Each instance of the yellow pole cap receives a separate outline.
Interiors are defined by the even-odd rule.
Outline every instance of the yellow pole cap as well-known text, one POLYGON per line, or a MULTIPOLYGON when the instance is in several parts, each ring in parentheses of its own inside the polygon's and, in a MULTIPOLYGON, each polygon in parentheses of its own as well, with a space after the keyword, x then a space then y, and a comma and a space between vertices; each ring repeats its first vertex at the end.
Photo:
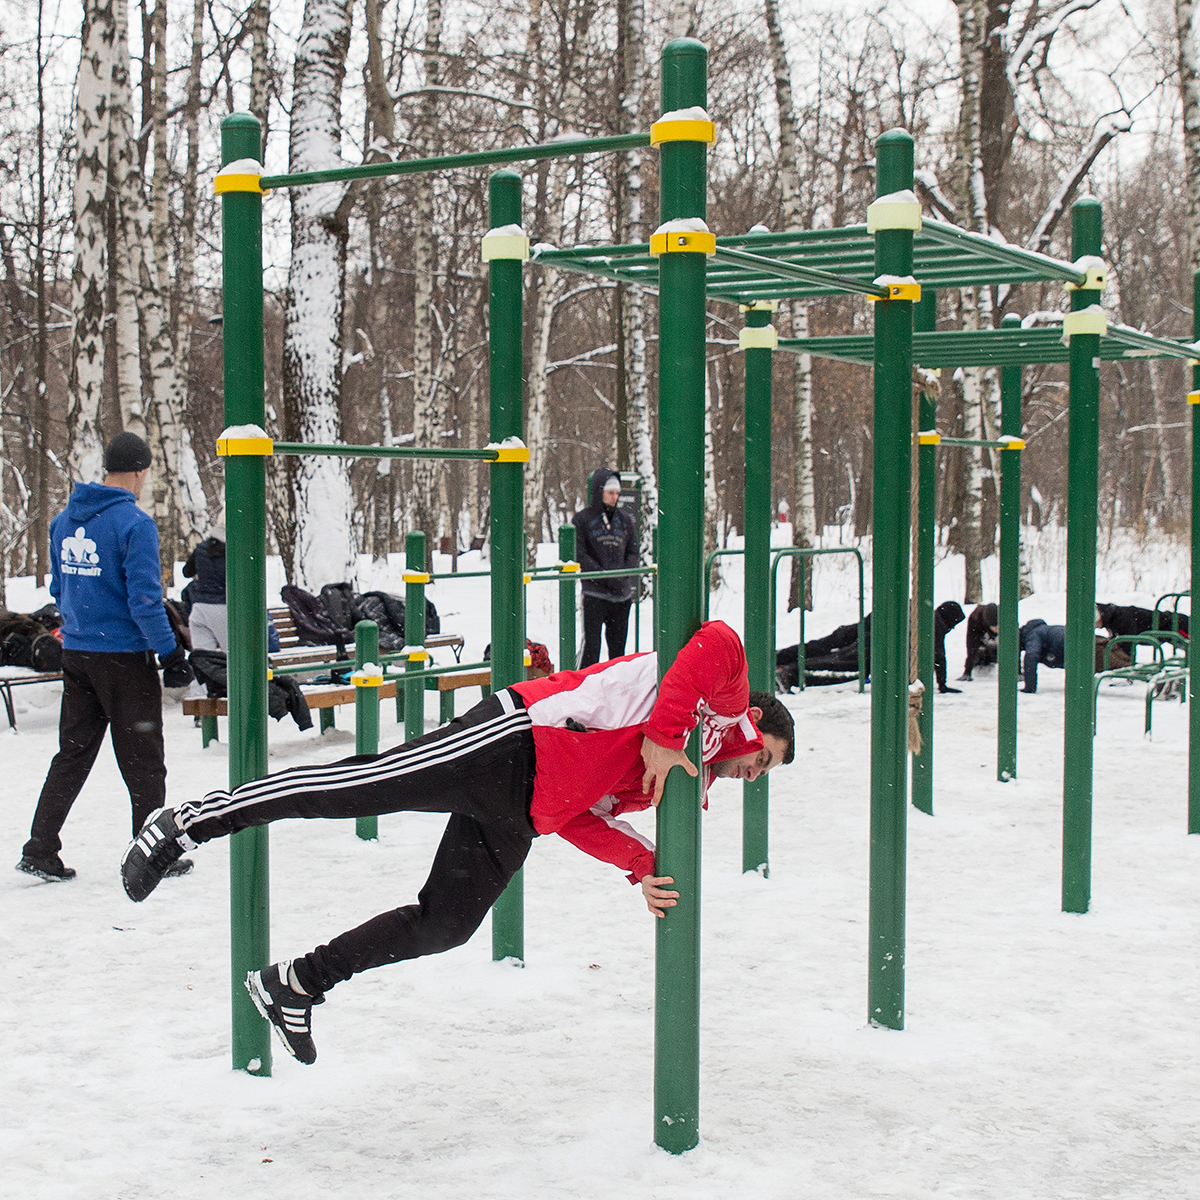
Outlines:
POLYGON ((431 581, 429 573, 423 572, 412 572, 406 571, 402 573, 402 581, 407 584, 427 584, 431 581))
POLYGON ((1189 391, 1187 394, 1187 403, 1193 405, 1200 404, 1200 391, 1189 391))
POLYGON ((218 456, 271 456, 273 452, 273 440, 269 438, 249 437, 251 438, 219 438, 216 443, 216 451, 218 456))
POLYGON ((673 119, 669 113, 664 119, 660 119, 652 124, 650 133, 651 145, 679 141, 701 142, 711 145, 716 142, 715 123, 710 120, 700 119, 673 119))
POLYGON ((919 445, 930 445, 935 446, 941 444, 941 435, 936 431, 919 431, 917 435, 917 440, 919 445))
POLYGON ((700 231, 667 230, 654 232, 650 240, 650 254, 657 257, 670 252, 682 252, 703 253, 707 255, 715 255, 716 247, 715 233, 700 231))

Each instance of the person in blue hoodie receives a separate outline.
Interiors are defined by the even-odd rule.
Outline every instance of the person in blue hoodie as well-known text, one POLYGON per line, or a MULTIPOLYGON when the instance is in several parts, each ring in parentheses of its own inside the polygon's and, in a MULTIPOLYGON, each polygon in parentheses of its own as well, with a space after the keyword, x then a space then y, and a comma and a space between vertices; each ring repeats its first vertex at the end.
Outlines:
MULTIPOLYGON (((637 535, 633 518, 619 506, 620 479, 617 473, 603 466, 591 476, 591 504, 574 515, 572 521, 576 528, 576 556, 584 573, 637 568, 638 563, 637 535)), ((633 576, 586 580, 581 583, 584 633, 583 653, 579 665, 580 669, 599 663, 602 632, 605 636, 609 660, 624 655, 633 590, 633 576)))
MULTIPOLYGON (((112 439, 105 451, 105 483, 82 483, 73 489, 66 508, 51 524, 51 592, 63 616, 63 693, 60 717, 60 749, 51 763, 17 870, 47 881, 70 880, 77 872, 62 863, 60 831, 109 730, 115 756, 130 795, 134 836, 166 799, 160 667, 167 686, 184 686, 192 679, 184 648, 178 645, 163 604, 158 533, 154 520, 137 506, 151 463, 150 447, 136 434, 124 432, 112 439)), ((191 861, 179 860, 172 874, 187 874, 191 861)))
POLYGON ((1024 693, 1035 693, 1037 689, 1037 676, 1039 664, 1054 668, 1063 669, 1065 661, 1065 625, 1049 625, 1042 619, 1033 619, 1020 628, 1020 647, 1023 652, 1024 693))

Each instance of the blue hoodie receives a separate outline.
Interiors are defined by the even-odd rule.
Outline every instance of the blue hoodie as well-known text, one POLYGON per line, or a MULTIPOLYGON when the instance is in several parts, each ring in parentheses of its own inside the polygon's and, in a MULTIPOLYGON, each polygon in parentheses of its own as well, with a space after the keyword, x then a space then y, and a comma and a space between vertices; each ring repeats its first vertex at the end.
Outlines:
POLYGON ((137 507, 135 496, 127 489, 86 482, 74 487, 65 510, 51 522, 51 592, 64 618, 63 641, 65 649, 117 653, 154 651, 164 656, 176 648, 176 639, 163 605, 157 527, 150 516, 137 507))

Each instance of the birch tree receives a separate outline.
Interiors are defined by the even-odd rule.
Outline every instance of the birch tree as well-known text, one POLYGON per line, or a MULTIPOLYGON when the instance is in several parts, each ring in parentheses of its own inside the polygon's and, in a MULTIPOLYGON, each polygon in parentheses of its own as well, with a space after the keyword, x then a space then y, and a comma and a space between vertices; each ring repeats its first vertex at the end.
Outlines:
MULTIPOLYGON (((764 10, 772 61, 779 126, 779 179, 784 230, 801 229, 801 179, 799 166, 797 128, 790 71, 779 15, 778 0, 765 0, 764 10)), ((815 506, 812 461, 812 376, 811 355, 801 355, 796 359, 793 376, 793 440, 794 462, 793 546, 812 547, 816 540, 815 506)), ((800 580, 809 576, 798 560, 793 566, 789 611, 803 602, 806 609, 812 608, 811 587, 806 587, 804 597, 800 596, 800 580)), ((808 332, 807 304, 796 300, 789 305, 792 337, 806 337, 808 332)))
POLYGON ((1179 89, 1181 97, 1186 188, 1189 259, 1193 276, 1200 270, 1200 67, 1198 63, 1195 18, 1195 0, 1175 0, 1179 89))
MULTIPOLYGON (((657 476, 652 443, 647 358, 645 295, 641 288, 622 284, 617 287, 618 322, 620 326, 618 376, 618 465, 636 472, 642 479, 641 561, 650 562, 653 556, 653 528, 658 506, 657 476)), ((622 133, 634 132, 641 126, 646 70, 644 0, 617 0, 620 87, 619 128, 622 133)), ((623 244, 636 244, 649 240, 644 210, 643 157, 639 149, 617 156, 617 242, 623 244)))
MULTIPOLYGON (((415 445, 429 447, 439 445, 446 415, 439 375, 434 366, 434 276, 436 259, 434 236, 434 176, 428 173, 417 176, 412 255, 415 287, 413 337, 414 407, 413 426, 415 445)), ((441 83, 442 0, 428 0, 424 54, 425 64, 418 147, 422 156, 433 153, 437 127, 437 89, 441 83)), ((416 526, 425 531, 427 559, 433 552, 440 529, 441 507, 438 503, 438 483, 444 480, 445 466, 433 459, 416 459, 413 464, 413 497, 416 526)))
POLYGON ((102 396, 105 372, 104 324, 106 311, 108 260, 107 197, 110 147, 110 105, 117 48, 114 0, 84 0, 81 40, 81 59, 77 85, 76 122, 78 146, 74 202, 74 258, 71 306, 73 322, 69 384, 68 453, 72 474, 84 481, 100 478, 103 464, 102 396))
MULTIPOLYGON (((348 233, 347 216, 342 207, 348 190, 338 183, 291 189, 291 255, 287 293, 283 371, 285 427, 298 441, 321 443, 343 442, 340 405, 343 364, 342 324, 348 233)), ((294 173, 341 165, 340 107, 353 0, 307 0, 295 55, 288 169, 294 173)), ((295 583, 312 591, 327 583, 352 580, 357 566, 353 534, 353 503, 346 460, 338 457, 304 456, 293 460, 294 540, 290 575, 295 583)))

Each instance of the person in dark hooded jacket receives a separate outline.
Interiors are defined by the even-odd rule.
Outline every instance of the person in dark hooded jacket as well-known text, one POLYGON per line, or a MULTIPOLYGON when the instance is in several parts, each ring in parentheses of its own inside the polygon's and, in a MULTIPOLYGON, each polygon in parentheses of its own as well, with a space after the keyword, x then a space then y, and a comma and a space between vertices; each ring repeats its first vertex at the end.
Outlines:
POLYGON ((950 599, 937 606, 934 612, 934 673, 938 693, 960 693, 961 689, 950 688, 947 684, 947 667, 944 641, 947 634, 965 619, 965 615, 960 605, 950 599))
POLYGON ((205 538, 192 551, 182 569, 183 576, 194 580, 188 587, 191 604, 188 621, 193 651, 207 650, 228 651, 228 623, 227 618, 225 525, 219 522, 210 529, 205 538))
MULTIPOLYGON (((576 529, 576 555, 583 572, 634 569, 639 564, 636 531, 632 517, 619 507, 620 481, 618 474, 604 466, 591 475, 591 504, 572 518, 576 529)), ((633 576, 582 581, 584 638, 583 656, 579 664, 580 669, 599 663, 602 630, 606 635, 608 657, 612 659, 624 655, 633 590, 633 576)))
POLYGON ((1023 653, 1024 693, 1035 693, 1037 689, 1038 664, 1062 670, 1065 663, 1065 625, 1049 625, 1043 620, 1035 618, 1020 628, 1020 645, 1023 653))
MULTIPOLYGON (((185 686, 193 678, 163 605, 158 532, 153 519, 136 505, 152 465, 147 442, 129 431, 117 435, 105 449, 105 483, 81 483, 72 490, 66 509, 51 522, 51 592, 63 615, 63 692, 60 719, 60 749, 50 765, 17 870, 49 882, 72 879, 77 872, 62 863, 60 831, 94 763, 107 730, 110 734, 115 756, 130 795, 134 835, 165 800, 166 773, 162 727, 162 692, 157 671, 162 668, 167 687, 185 686)), ((189 859, 173 863, 171 874, 185 874, 192 867, 189 859)))

